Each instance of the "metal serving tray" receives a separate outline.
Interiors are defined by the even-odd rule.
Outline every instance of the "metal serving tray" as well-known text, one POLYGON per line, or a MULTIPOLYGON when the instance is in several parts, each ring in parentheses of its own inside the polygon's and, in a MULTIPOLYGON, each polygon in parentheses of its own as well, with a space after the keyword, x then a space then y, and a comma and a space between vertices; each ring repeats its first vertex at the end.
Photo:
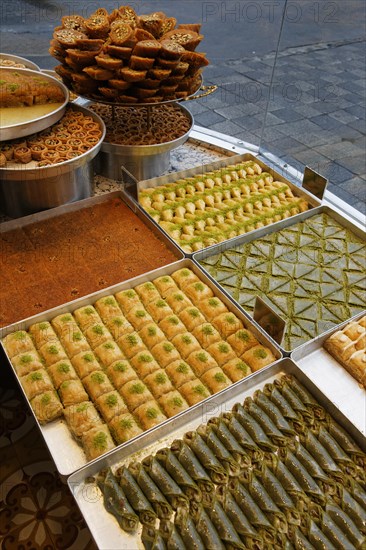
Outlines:
MULTIPOLYGON (((272 175, 275 180, 283 182, 287 184, 295 195, 306 199, 312 208, 310 210, 321 205, 321 201, 313 195, 301 187, 297 186, 256 156, 250 153, 246 153, 238 155, 232 155, 225 159, 218 161, 162 176, 146 180, 131 184, 126 184, 124 188, 125 194, 130 196, 136 203, 140 209, 145 210, 138 201, 138 196, 139 192, 145 189, 173 183, 177 180, 202 174, 227 167, 234 164, 247 161, 254 161, 260 165, 262 169, 272 175)), ((256 235, 259 230, 255 230, 245 235, 256 235)), ((301 214, 291 217, 292 220, 296 220, 301 214)), ((185 252, 181 249, 188 258, 193 255, 185 252)), ((163 231, 159 224, 151 218, 154 223, 163 231)), ((276 222, 272 225, 277 227, 280 222, 276 222)), ((206 250, 212 247, 209 247, 202 250, 206 250)))
POLYGON ((336 359, 331 356, 323 346, 324 342, 333 334, 337 331, 342 329, 352 321, 358 321, 366 312, 366 311, 351 318, 320 336, 296 349, 291 356, 292 359, 297 365, 319 389, 349 420, 366 437, 366 390, 347 371, 336 359))
POLYGON ((140 461, 145 457, 163 447, 170 445, 174 439, 180 438, 185 432, 196 429, 200 424, 205 423, 212 417, 217 416, 221 413, 230 411, 234 404, 252 395, 257 390, 263 388, 265 384, 269 383, 285 374, 293 374, 313 395, 317 400, 356 441, 360 447, 366 449, 366 439, 360 432, 316 386, 291 359, 286 358, 243 380, 196 406, 183 415, 177 416, 174 422, 161 425, 145 435, 140 440, 136 439, 122 449, 117 449, 97 460, 92 464, 81 469, 68 479, 68 484, 96 543, 100 550, 118 550, 122 549, 131 550, 142 548, 139 535, 130 535, 121 530, 113 516, 107 512, 104 507, 102 494, 97 486, 90 478, 104 468, 112 467, 113 469, 122 462, 140 461))
MULTIPOLYGON (((212 281, 190 259, 184 259, 163 267, 159 268, 139 276, 70 302, 9 326, 0 330, 0 339, 10 333, 19 330, 26 330, 34 323, 50 320, 60 314, 72 312, 76 309, 93 303, 104 296, 134 287, 144 282, 151 281, 159 276, 168 275, 179 269, 186 267, 192 269, 213 291, 227 306, 234 313, 240 318, 245 326, 249 328, 260 342, 271 350, 277 360, 282 357, 280 350, 268 340, 264 331, 258 328, 248 316, 222 293, 212 281)), ((73 438, 63 419, 56 420, 48 424, 41 426, 34 415, 36 421, 54 461, 57 469, 61 476, 65 477, 73 473, 87 463, 84 452, 73 438)), ((176 422, 178 417, 174 417, 164 422, 161 426, 176 422)), ((150 430, 130 441, 143 439, 150 430)), ((11 366, 11 363, 1 341, 2 346, 11 366)), ((129 442, 117 447, 123 447, 131 444, 129 442)), ((233 389, 237 383, 229 387, 233 389)), ((25 391, 21 388, 26 399, 25 391)), ((256 376, 256 372, 249 377, 256 376)), ((15 375, 18 380, 15 370, 13 369, 15 375)), ((154 434, 158 433, 153 428, 154 434)), ((142 446, 143 442, 138 444, 142 446)))
MULTIPOLYGON (((301 222, 316 215, 324 213, 330 216, 341 225, 353 232, 356 236, 365 241, 366 239, 366 232, 358 226, 354 224, 347 218, 343 217, 340 213, 328 206, 323 205, 292 217, 275 223, 275 224, 259 229, 254 232, 234 238, 210 247, 194 254, 192 259, 199 265, 208 276, 218 284, 223 291, 233 302, 238 303, 210 274, 200 263, 204 259, 221 253, 227 250, 256 240, 301 222)), ((294 349, 286 349, 281 344, 280 349, 284 355, 289 355, 294 349)), ((244 308, 240 304, 239 307, 244 308)))

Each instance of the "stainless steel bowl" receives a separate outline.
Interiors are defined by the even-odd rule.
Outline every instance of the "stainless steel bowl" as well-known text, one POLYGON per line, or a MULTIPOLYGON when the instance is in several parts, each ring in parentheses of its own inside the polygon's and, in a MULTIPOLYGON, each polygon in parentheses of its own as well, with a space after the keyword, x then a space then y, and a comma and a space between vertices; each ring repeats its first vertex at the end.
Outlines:
MULTIPOLYGON (((69 98, 69 92, 64 84, 52 76, 46 74, 42 74, 42 78, 50 81, 60 87, 65 98, 62 104, 49 113, 36 119, 34 119, 21 123, 9 125, 0 125, 0 140, 5 141, 25 137, 45 129, 56 123, 64 114, 69 98)), ((35 70, 6 67, 6 70, 15 71, 18 73, 31 76, 31 75, 35 75, 39 78, 39 71, 33 71, 35 70)))
POLYGON ((14 218, 30 214, 72 202, 90 197, 92 193, 93 173, 93 165, 92 161, 99 152, 106 131, 104 123, 98 115, 82 106, 70 104, 72 108, 92 117, 101 126, 102 134, 100 141, 95 146, 85 153, 73 159, 49 166, 36 168, 0 168, 0 200, 3 212, 7 215, 14 218))
POLYGON ((26 69, 30 69, 35 71, 39 71, 41 70, 39 66, 31 61, 25 58, 16 55, 4 53, 0 53, 0 66, 2 66, 6 68, 12 68, 12 66, 2 65, 1 62, 2 59, 12 61, 16 63, 20 63, 24 65, 26 69))
POLYGON ((174 140, 159 144, 147 145, 121 145, 113 144, 103 141, 100 152, 95 161, 95 167, 96 173, 111 179, 118 181, 123 181, 131 183, 131 179, 128 174, 122 168, 126 168, 137 181, 148 179, 162 175, 169 168, 170 160, 170 151, 178 147, 186 142, 193 127, 194 121, 193 116, 188 109, 179 104, 179 108, 185 113, 190 122, 190 128, 185 134, 174 140))

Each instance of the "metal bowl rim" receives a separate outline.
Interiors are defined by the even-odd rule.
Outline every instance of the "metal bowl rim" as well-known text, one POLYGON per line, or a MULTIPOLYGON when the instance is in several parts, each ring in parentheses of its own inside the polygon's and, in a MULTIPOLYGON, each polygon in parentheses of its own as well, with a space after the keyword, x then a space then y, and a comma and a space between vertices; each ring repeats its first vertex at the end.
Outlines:
MULTIPOLYGON (((3 53, 5 52, 0 52, 0 59, 7 59, 16 61, 17 60, 25 65, 30 65, 23 68, 28 69, 41 72, 41 68, 35 63, 31 61, 26 58, 13 54, 3 53)), ((0 67, 5 68, 21 69, 22 68, 7 66, 0 65, 0 67)))

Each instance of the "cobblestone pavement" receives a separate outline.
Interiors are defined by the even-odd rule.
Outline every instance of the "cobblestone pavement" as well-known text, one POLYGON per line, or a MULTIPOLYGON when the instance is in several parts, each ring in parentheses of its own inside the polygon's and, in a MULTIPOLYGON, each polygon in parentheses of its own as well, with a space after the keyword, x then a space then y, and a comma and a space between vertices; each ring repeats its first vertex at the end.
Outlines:
MULTIPOLYGON (((204 83, 219 85, 216 93, 204 99, 187 103, 198 125, 231 135, 263 147, 302 171, 306 164, 329 178, 329 189, 350 204, 366 214, 365 107, 366 99, 365 76, 365 17, 366 3, 362 0, 277 0, 208 2, 203 0, 147 0, 143 2, 130 2, 140 14, 159 9, 177 17, 179 21, 202 21, 205 36, 201 49, 206 51, 211 63, 204 71, 204 83), (280 34, 282 13, 285 14, 278 57, 274 54, 280 34)), ((1 50, 25 56, 35 61, 43 68, 53 68, 56 61, 46 54, 54 26, 59 24, 62 15, 68 13, 91 13, 96 7, 103 6, 110 10, 121 3, 111 0, 87 3, 77 0, 41 2, 37 0, 3 0, 0 7, 0 17, 3 24, 3 31, 0 38, 1 50)))

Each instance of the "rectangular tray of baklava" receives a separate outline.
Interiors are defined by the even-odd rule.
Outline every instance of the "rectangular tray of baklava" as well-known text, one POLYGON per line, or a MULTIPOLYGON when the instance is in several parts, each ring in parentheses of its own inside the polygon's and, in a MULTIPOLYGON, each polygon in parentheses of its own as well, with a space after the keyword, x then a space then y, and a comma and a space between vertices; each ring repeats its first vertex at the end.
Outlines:
POLYGON ((1 330, 2 344, 24 393, 27 398, 60 474, 66 476, 102 454, 136 437, 143 447, 144 433, 158 424, 167 423, 198 403, 266 367, 281 357, 281 353, 242 311, 231 302, 191 260, 185 259, 53 309, 1 330))
POLYGON ((288 354, 301 345, 360 312, 366 307, 365 264, 366 244, 364 231, 330 207, 324 206, 305 212, 294 218, 287 219, 273 226, 262 228, 252 235, 244 235, 196 254, 192 257, 222 289, 229 296, 246 311, 252 314, 256 296, 260 296, 288 323, 281 346, 283 354, 288 354))
POLYGON ((354 425, 366 436, 366 310, 360 314, 348 320, 314 340, 303 345, 293 352, 291 357, 298 366, 354 425), (345 360, 346 365, 342 365, 345 360))
POLYGON ((240 235, 250 233, 264 227, 294 216, 320 205, 320 201, 304 189, 294 184, 250 152, 182 171, 124 186, 125 193, 134 199, 139 206, 166 232, 185 254, 189 256, 198 251, 240 235))
POLYGON ((119 190, 0 224, 0 251, 2 262, 0 273, 0 327, 5 326, 80 297, 110 286, 180 259, 184 256, 176 245, 158 228, 142 210, 138 209, 128 197, 123 197, 119 190))
POLYGON ((115 450, 70 476, 68 484, 99 549, 103 550, 143 548, 142 541, 149 547, 173 548, 262 548, 270 544, 277 548, 316 548, 320 540, 323 548, 360 548, 365 541, 364 512, 357 499, 362 500, 364 493, 357 480, 363 479, 366 444, 365 437, 320 390, 290 358, 286 358, 201 404, 186 414, 146 435, 143 448, 137 439, 128 447, 115 450))

